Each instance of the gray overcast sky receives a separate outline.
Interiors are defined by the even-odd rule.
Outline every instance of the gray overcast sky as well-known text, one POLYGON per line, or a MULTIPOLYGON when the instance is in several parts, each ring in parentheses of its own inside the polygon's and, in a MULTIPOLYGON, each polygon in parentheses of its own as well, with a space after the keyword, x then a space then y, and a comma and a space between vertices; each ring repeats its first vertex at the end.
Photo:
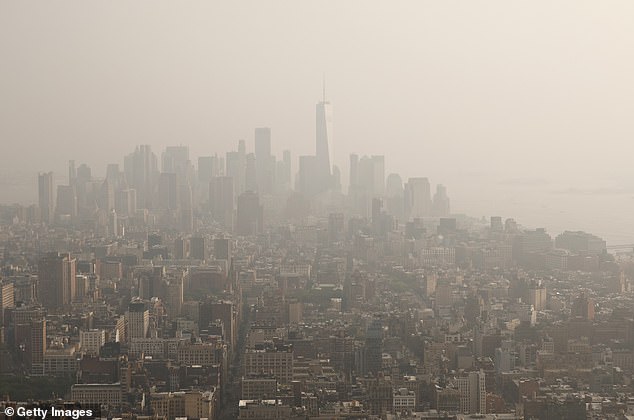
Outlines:
POLYGON ((148 143, 157 147, 188 143, 194 156, 233 149, 238 138, 245 138, 251 150, 254 126, 271 126, 274 153, 290 147, 295 155, 314 153, 314 105, 320 99, 322 73, 326 72, 328 96, 334 106, 334 154, 346 177, 348 153, 385 154, 388 171, 399 171, 405 176, 429 176, 433 182, 458 183, 460 179, 485 174, 494 178, 555 179, 582 186, 597 178, 630 186, 634 133, 634 24, 634 2, 628 1, 338 1, 133 1, 0 1, 0 163, 7 169, 64 169, 68 158, 89 163, 97 174, 103 174, 105 163, 120 160, 135 144, 148 143))

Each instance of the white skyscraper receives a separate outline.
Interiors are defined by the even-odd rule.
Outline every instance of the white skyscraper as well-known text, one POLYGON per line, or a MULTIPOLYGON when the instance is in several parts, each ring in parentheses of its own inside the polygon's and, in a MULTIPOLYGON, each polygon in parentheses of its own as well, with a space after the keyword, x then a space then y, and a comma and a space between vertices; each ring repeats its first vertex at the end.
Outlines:
POLYGON ((460 411, 465 414, 486 414, 486 391, 485 374, 482 370, 478 372, 469 372, 468 376, 462 377, 457 379, 457 386, 460 393, 460 411))
POLYGON ((332 164, 332 149, 331 145, 332 137, 332 108, 330 103, 326 101, 325 92, 325 83, 322 101, 316 105, 316 155, 319 184, 320 190, 324 191, 330 187, 332 164))

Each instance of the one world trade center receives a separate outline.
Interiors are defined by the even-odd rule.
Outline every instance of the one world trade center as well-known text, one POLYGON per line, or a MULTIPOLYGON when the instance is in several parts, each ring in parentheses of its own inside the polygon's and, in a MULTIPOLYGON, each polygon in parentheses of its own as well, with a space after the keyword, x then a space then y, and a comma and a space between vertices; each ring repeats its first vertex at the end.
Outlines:
POLYGON ((328 190, 331 186, 331 180, 332 150, 331 146, 332 136, 332 108, 330 103, 326 101, 325 92, 325 82, 324 84, 322 101, 316 105, 316 168, 318 172, 318 183, 320 192, 328 190))

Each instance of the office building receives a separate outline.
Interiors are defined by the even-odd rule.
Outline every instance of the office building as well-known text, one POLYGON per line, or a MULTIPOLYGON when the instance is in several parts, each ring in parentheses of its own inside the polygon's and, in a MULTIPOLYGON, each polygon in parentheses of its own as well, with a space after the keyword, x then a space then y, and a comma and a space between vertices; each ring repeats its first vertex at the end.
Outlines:
POLYGON ((215 418, 216 402, 217 396, 214 390, 210 391, 190 391, 164 392, 152 393, 150 396, 150 405, 155 416, 162 416, 168 419, 180 418, 197 419, 207 419, 212 420, 215 418))
POLYGON ((410 390, 406 388, 400 388, 393 393, 393 404, 392 404, 394 412, 400 413, 404 411, 411 412, 415 410, 416 406, 416 397, 415 392, 410 390))
POLYGON ((121 182, 123 178, 122 174, 119 169, 119 164, 108 164, 106 168, 106 179, 110 185, 112 185, 115 191, 120 190, 121 182))
POLYGON ((398 219, 403 219, 404 215, 404 196, 403 183, 400 175, 393 173, 387 176, 386 183, 386 212, 398 219))
POLYGON ((128 188, 129 189, 118 190, 115 196, 115 209, 118 216, 125 217, 131 217, 135 216, 137 209, 137 203, 136 190, 128 188))
POLYGON ((478 372, 469 372, 467 376, 461 377, 457 379, 457 387, 460 393, 460 411, 465 414, 486 414, 486 393, 485 374, 482 370, 478 372))
POLYGON ((593 321, 595 314, 594 301, 586 292, 582 292, 574 301, 571 310, 571 317, 579 317, 585 320, 593 321))
POLYGON ((192 181, 193 170, 191 162, 189 158, 189 148, 186 146, 167 146, 162 155, 162 164, 161 171, 167 173, 172 173, 176 174, 176 181, 178 186, 185 185, 190 185, 192 181))
POLYGON ((280 194, 284 194, 290 191, 293 185, 292 182, 292 177, 291 152, 288 150, 283 150, 283 160, 276 162, 275 181, 275 193, 280 194))
POLYGON ((216 177, 220 175, 219 161, 217 156, 202 156, 198 158, 198 179, 200 183, 205 185, 209 183, 213 177, 216 177))
POLYGON ((26 344, 24 348, 26 358, 27 366, 31 375, 36 376, 42 376, 46 374, 44 360, 47 349, 47 325, 45 317, 42 317, 38 319, 32 319, 28 325, 26 331, 27 333, 26 344))
POLYGON ((174 210, 178 209, 178 205, 179 199, 178 195, 177 178, 176 173, 168 173, 164 172, 160 174, 159 181, 159 185, 158 208, 162 210, 174 210))
POLYGON ((106 180, 104 180, 100 185, 96 200, 98 208, 106 212, 110 212, 110 210, 114 209, 115 203, 115 197, 113 185, 106 180))
POLYGON ((555 242, 556 249, 557 248, 565 249, 577 253, 585 255, 599 255, 606 252, 606 242, 602 239, 594 235, 585 232, 579 231, 574 232, 570 231, 566 231, 556 237, 555 242))
POLYGON ((71 401, 75 401, 86 406, 91 405, 101 405, 110 407, 114 409, 118 408, 123 403, 123 387, 121 383, 116 383, 112 384, 75 384, 71 386, 71 401))
POLYGON ((224 339, 228 346, 232 349, 234 348, 237 342, 237 317, 235 305, 230 302, 205 302, 200 307, 200 320, 199 325, 201 330, 207 330, 216 320, 220 320, 223 326, 225 335, 224 339))
POLYGON ((78 212, 78 203, 75 185, 61 185, 57 187, 57 200, 56 213, 57 219, 61 221, 64 218, 69 218, 72 222, 76 219, 78 212))
POLYGON ((77 173, 76 169, 75 162, 74 160, 69 160, 68 165, 68 185, 72 186, 76 184, 77 173))
POLYGON ((179 186, 179 200, 180 208, 179 206, 180 220, 180 229, 184 232, 192 232, 194 228, 194 214, 192 190, 190 184, 183 184, 179 186))
POLYGON ((384 156, 380 155, 374 155, 371 157, 372 167, 372 192, 373 196, 377 196, 381 197, 385 195, 385 167, 384 156))
POLYGON ((245 191, 258 192, 258 184, 259 180, 257 174, 257 169, 256 158, 254 153, 250 153, 246 155, 245 178, 245 191))
POLYGON ((294 363, 292 346, 275 346, 270 343, 266 343, 263 345, 258 345, 252 349, 247 349, 244 355, 244 371, 245 375, 256 375, 264 373, 268 373, 281 384, 290 384, 293 377, 293 369, 294 363))
POLYGON ((226 155, 226 176, 234 178, 234 196, 237 196, 245 191, 246 160, 246 149, 244 140, 240 140, 239 144, 238 151, 228 152, 226 155))
POLYGON ((431 215, 432 202, 430 192, 430 184, 428 178, 409 178, 405 188, 405 211, 408 218, 426 217, 431 215))
POLYGON ((434 216, 438 216, 442 217, 450 215, 450 200, 447 195, 447 191, 444 185, 439 184, 436 189, 436 193, 434 194, 432 206, 432 213, 434 216))
POLYGON ((273 376, 262 374, 264 375, 255 375, 241 378, 241 399, 246 399, 251 400, 272 398, 276 396, 278 389, 278 382, 273 376))
POLYGON ((70 254, 49 253, 40 259, 38 266, 39 275, 38 278, 38 295, 41 302, 47 309, 59 309, 70 304, 76 296, 76 259, 71 257, 70 254))
POLYGON ((330 189, 332 168, 331 166, 333 162, 332 155, 332 108, 330 103, 326 101, 325 92, 325 84, 324 87, 323 98, 316 106, 316 163, 315 161, 318 193, 330 189))
POLYGON ((15 293, 14 284, 10 282, 6 281, 0 280, 0 331, 4 323, 5 310, 9 309, 14 308, 15 304, 15 293))
POLYGON ((42 223, 51 224, 54 220, 54 212, 55 206, 53 193, 53 175, 52 171, 47 173, 40 173, 38 176, 38 203, 40 210, 42 223))
POLYGON ((189 255, 191 259, 206 260, 206 242, 204 237, 200 236, 190 237, 189 244, 190 244, 189 251, 189 255))
POLYGON ((317 157, 313 156, 299 156, 299 168, 296 181, 296 190, 304 195, 304 196, 309 198, 314 196, 321 192, 319 179, 316 175, 319 170, 317 157))
POLYGON ((490 221, 490 228, 492 232, 503 232, 504 230, 504 225, 500 216, 491 216, 490 221))
POLYGON ((375 318, 370 323, 366 330, 365 345, 365 369, 366 373, 376 375, 382 370, 383 333, 383 324, 381 319, 375 318))
POLYGON ((328 219, 328 235, 329 241, 330 243, 343 241, 345 237, 344 214, 342 213, 330 213, 328 219))
POLYGON ((282 400, 274 399, 268 399, 266 400, 240 400, 238 404, 238 420, 256 419, 267 420, 282 420, 292 418, 292 408, 287 404, 282 403, 282 400))
POLYGON ((376 197, 383 197, 385 194, 385 171, 384 156, 377 155, 369 156, 364 156, 360 159, 354 154, 350 156, 350 192, 357 191, 357 194, 363 195, 365 200, 368 201, 376 197))
POLYGON ((153 207, 152 199, 154 187, 158 181, 158 170, 157 157, 152 151, 150 145, 142 145, 136 147, 135 151, 124 158, 124 169, 126 181, 130 187, 135 189, 137 193, 137 207, 146 209, 153 207))
POLYGON ((539 228, 534 230, 527 230, 518 235, 515 236, 513 242, 513 257, 517 260, 524 261, 532 255, 536 254, 545 253, 553 248, 553 242, 551 237, 544 228, 539 228))
POLYGON ((232 257, 232 241, 226 238, 220 238, 214 239, 214 257, 219 260, 226 260, 230 262, 232 257))
POLYGON ((350 158, 349 179, 349 185, 350 187, 357 186, 359 182, 358 179, 358 174, 359 156, 356 154, 350 154, 350 158))
POLYGON ((146 308, 146 304, 138 299, 130 303, 126 315, 127 327, 128 327, 126 336, 130 341, 139 338, 146 338, 149 330, 149 312, 146 308))
POLYGON ((234 178, 229 176, 224 177, 218 177, 212 178, 210 185, 210 204, 212 215, 216 221, 220 223, 230 230, 233 228, 234 198, 234 178))
POLYGON ((271 129, 267 127, 261 127, 255 129, 254 141, 255 145, 256 172, 257 176, 257 191, 261 194, 271 194, 273 190, 275 171, 275 160, 271 153, 271 129))
POLYGON ((257 193, 250 191, 246 191, 238 197, 236 228, 236 234, 245 236, 254 235, 262 232, 263 226, 263 211, 259 201, 259 197, 257 193))
POLYGON ((92 329, 94 330, 81 331, 79 336, 80 340, 80 347, 82 352, 94 356, 98 356, 101 348, 105 343, 106 336, 105 335, 105 330, 101 329, 92 329))

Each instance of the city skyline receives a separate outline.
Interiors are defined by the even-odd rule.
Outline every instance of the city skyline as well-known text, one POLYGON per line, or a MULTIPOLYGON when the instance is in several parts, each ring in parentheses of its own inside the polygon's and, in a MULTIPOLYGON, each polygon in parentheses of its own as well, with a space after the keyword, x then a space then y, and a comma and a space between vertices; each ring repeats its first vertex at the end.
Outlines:
POLYGON ((494 0, 490 9, 468 4, 464 14, 453 13, 452 4, 407 2, 395 7, 373 2, 299 7, 288 2, 258 4, 254 14, 245 14, 240 6, 191 3, 189 8, 157 7, 149 17, 142 6, 132 6, 127 14, 117 5, 108 5, 93 15, 95 5, 81 4, 72 8, 41 5, 54 20, 35 14, 31 3, 22 1, 2 13, 0 48, 8 62, 0 71, 3 94, 0 131, 9 148, 0 162, 7 170, 58 170, 46 167, 48 160, 65 161, 54 145, 61 144, 75 151, 75 158, 96 167, 99 159, 114 160, 114 151, 129 143, 150 144, 156 148, 174 144, 191 144, 193 154, 204 155, 210 142, 227 151, 238 138, 250 139, 252 127, 271 126, 277 140, 273 153, 292 147, 297 155, 312 153, 314 131, 312 109, 321 92, 321 75, 327 73, 329 100, 337 105, 335 162, 345 174, 349 153, 383 154, 386 142, 391 148, 387 171, 399 170, 405 176, 415 176, 421 164, 448 183, 458 183, 443 160, 449 155, 467 174, 478 172, 500 181, 545 179, 563 187, 633 189, 622 148, 634 134, 626 116, 632 113, 630 70, 633 64, 625 54, 633 30, 625 18, 633 6, 626 1, 597 6, 598 19, 590 19, 586 4, 566 0, 555 6, 539 1, 520 6, 494 0), (182 50, 163 28, 172 26, 188 49, 182 50), (37 141, 43 153, 24 160, 13 157, 28 154, 37 141), (237 18, 251 33, 228 23, 237 18), (530 173, 537 161, 542 173, 538 177, 530 173), (135 19, 143 15, 146 23, 140 31, 135 19), (490 158, 512 148, 503 160, 490 158), (57 30, 55 22, 65 22, 66 30, 57 30), (73 35, 81 31, 88 31, 86 38, 73 35), (112 27, 119 29, 111 36, 105 36, 112 27), (36 70, 22 73, 23 66, 36 70), (30 125, 29 115, 39 121, 30 125))
MULTIPOLYGON (((469 202, 469 195, 474 192, 470 189, 463 189, 457 188, 452 201, 459 206, 454 213, 477 217, 488 217, 502 214, 509 218, 515 218, 527 227, 545 227, 555 235, 570 230, 583 230, 592 232, 606 238, 609 244, 614 246, 634 243, 634 234, 630 235, 622 231, 614 231, 623 227, 624 220, 615 219, 605 219, 588 224, 588 216, 594 212, 593 207, 586 204, 571 209, 565 204, 575 197, 591 199, 595 195, 607 197, 625 197, 628 193, 627 189, 622 191, 605 189, 585 190, 561 185, 557 190, 553 191, 554 186, 542 178, 530 179, 514 178, 495 182, 488 180, 494 187, 501 188, 501 192, 510 198, 494 206, 488 206, 485 211, 477 206, 479 200, 486 198, 486 195, 475 199, 476 206, 472 206, 474 201, 469 202), (529 197, 534 197, 535 192, 544 188, 550 186, 548 201, 552 200, 552 210, 544 212, 545 207, 543 203, 540 208, 537 204, 544 194, 537 196, 538 201, 532 203, 529 197), (583 208, 588 208, 589 213, 578 213, 583 208), (555 201, 556 197, 563 200, 564 207, 561 201, 555 201)), ((253 131, 253 135, 247 143, 243 140, 238 140, 238 152, 228 150, 225 157, 237 153, 244 153, 243 159, 247 159, 249 154, 255 158, 259 154, 263 155, 261 159, 254 159, 258 163, 254 167, 253 175, 259 178, 265 173, 271 174, 283 169, 275 166, 275 158, 281 158, 279 164, 287 165, 287 180, 290 186, 295 186, 300 173, 300 162, 303 156, 298 156, 287 149, 275 156, 272 151, 276 148, 276 140, 275 132, 269 127, 256 127, 253 131), (269 159, 270 163, 261 163, 269 159), (287 161, 291 163, 281 163, 287 161)), ((315 106, 315 155, 316 157, 321 138, 322 144, 328 145, 328 153, 332 150, 332 130, 331 126, 332 118, 332 110, 330 102, 324 102, 325 96, 325 81, 323 81, 323 87, 322 97, 315 106), (330 117, 328 123, 323 120, 328 114, 330 117)), ((32 194, 42 194, 42 191, 33 193, 37 186, 31 182, 18 193, 22 200, 7 200, 6 204, 18 202, 25 204, 36 203, 37 197, 32 194), (30 194, 23 191, 31 189, 30 194)), ((97 167, 88 167, 91 171, 91 176, 96 179, 108 179, 112 164, 105 164, 97 167)), ((47 173, 54 185, 53 194, 58 194, 57 186, 67 184, 65 171, 47 173)), ((179 149, 185 149, 189 157, 190 145, 166 146, 162 149, 157 150, 148 145, 140 146, 142 151, 147 146, 161 154, 179 153, 179 149)), ((197 171, 202 159, 215 159, 219 158, 224 159, 223 152, 212 151, 205 156, 192 156, 192 163, 197 171)), ((338 180, 347 194, 350 190, 350 169, 342 172, 340 168, 338 180)), ((175 172, 174 164, 168 162, 166 166, 165 158, 157 155, 156 169, 163 173, 165 168, 170 172, 175 172)), ((385 169, 387 165, 381 162, 384 173, 384 182, 390 175, 402 175, 396 172, 388 173, 385 169)), ((235 182, 245 184, 244 169, 243 173, 236 178, 235 182)), ((455 181, 449 187, 453 192, 456 182, 459 187, 466 177, 462 177, 462 181, 455 181)), ((447 183, 442 180, 434 180, 442 188, 447 188, 447 183)), ((114 165, 121 166, 127 158, 120 158, 114 165)), ((76 159, 71 159, 73 167, 69 167, 68 171, 73 171, 76 159)), ((227 161, 227 170, 231 173, 237 169, 230 169, 227 161)), ((272 192, 269 178, 268 194, 272 192)), ((331 153, 324 154, 322 155, 330 158, 331 153)), ((249 189, 257 191, 252 184, 249 189)), ((143 197, 139 195, 138 199, 142 203, 143 197)), ((421 173, 417 173, 412 179, 416 178, 421 173)), ((323 178, 323 174, 314 179, 323 178)), ((349 157, 358 156, 353 153, 349 157)), ((373 156, 361 155, 365 158, 373 156)), ((391 162, 388 155, 386 161, 391 162)), ((217 165, 218 162, 208 164, 217 165)), ((430 195, 434 193, 430 188, 430 195)), ((43 172, 37 172, 42 176, 43 172)), ((387 206, 391 205, 386 201, 387 206)), ((184 161, 179 164, 184 165, 184 161)))
POLYGON ((0 283, 0 418, 123 418, 131 420, 421 420, 634 420, 634 145, 634 24, 634 2, 577 0, 483 1, 263 0, 244 2, 150 0, 130 2, 60 0, 53 2, 0 0, 0 283))
POLYGON ((150 144, 154 150, 187 143, 193 156, 208 156, 214 152, 232 150, 238 138, 252 144, 254 127, 272 128, 271 153, 279 157, 283 150, 293 149, 293 167, 298 156, 315 154, 315 101, 323 95, 322 77, 325 72, 328 85, 327 99, 337 106, 331 150, 346 188, 350 154, 385 155, 386 173, 398 172, 403 178, 428 176, 449 187, 455 211, 479 217, 501 214, 556 232, 578 228, 606 237, 613 244, 634 243, 634 182, 628 158, 634 130, 629 117, 634 111, 633 63, 628 54, 633 29, 626 17, 634 13, 631 2, 616 1, 591 7, 585 2, 565 0, 555 5, 541 0, 519 5, 493 0, 485 7, 473 4, 458 7, 450 2, 405 2, 394 6, 375 1, 298 5, 293 2, 260 2, 246 13, 242 6, 191 1, 186 8, 159 1, 150 7, 62 2, 60 7, 22 2, 5 7, 0 15, 0 49, 7 62, 0 70, 0 137, 4 140, 0 163, 1 203, 32 202, 37 193, 31 180, 40 171, 65 174, 68 157, 88 164, 97 176, 104 176, 105 162, 115 162, 131 144, 150 144), (615 210, 609 218, 597 217, 605 206, 615 210))

